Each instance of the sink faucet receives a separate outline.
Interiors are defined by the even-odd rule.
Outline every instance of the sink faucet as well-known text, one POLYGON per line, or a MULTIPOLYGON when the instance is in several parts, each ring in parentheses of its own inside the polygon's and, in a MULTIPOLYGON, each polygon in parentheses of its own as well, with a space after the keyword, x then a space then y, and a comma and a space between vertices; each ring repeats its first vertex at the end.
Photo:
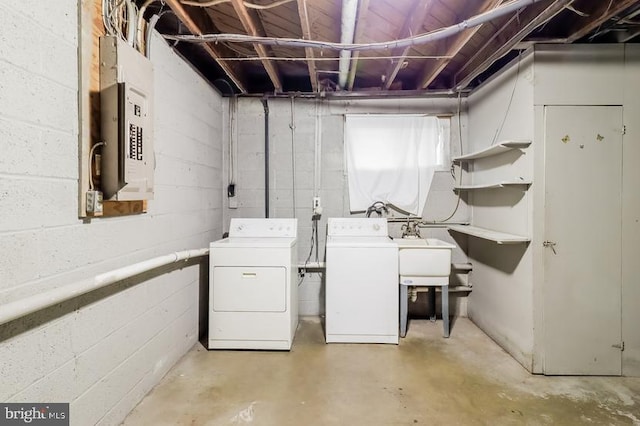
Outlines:
POLYGON ((417 223, 409 220, 410 219, 407 219, 407 223, 401 226, 402 234, 402 238, 410 237, 419 238, 420 238, 420 232, 417 223))

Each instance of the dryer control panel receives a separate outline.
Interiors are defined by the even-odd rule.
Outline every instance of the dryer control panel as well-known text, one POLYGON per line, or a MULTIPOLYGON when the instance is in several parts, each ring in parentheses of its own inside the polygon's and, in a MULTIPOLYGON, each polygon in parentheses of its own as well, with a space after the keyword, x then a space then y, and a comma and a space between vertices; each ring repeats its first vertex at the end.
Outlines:
POLYGON ((289 218, 264 218, 260 219, 252 218, 232 218, 230 224, 229 237, 252 238, 297 238, 297 219, 289 218))
POLYGON ((357 237, 388 236, 387 220, 383 218, 328 218, 328 236, 352 236, 357 237))

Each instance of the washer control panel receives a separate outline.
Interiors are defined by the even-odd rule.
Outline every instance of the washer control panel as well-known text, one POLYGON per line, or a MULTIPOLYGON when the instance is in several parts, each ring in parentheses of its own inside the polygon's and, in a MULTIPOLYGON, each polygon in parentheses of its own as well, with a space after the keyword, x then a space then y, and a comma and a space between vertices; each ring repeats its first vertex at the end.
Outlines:
POLYGON ((282 218, 232 218, 230 224, 229 237, 267 238, 276 238, 280 237, 287 238, 296 238, 297 234, 297 219, 289 218, 284 219, 282 218))
POLYGON ((383 218, 328 218, 328 235, 333 236, 350 236, 359 237, 382 236, 388 236, 387 220, 383 218))

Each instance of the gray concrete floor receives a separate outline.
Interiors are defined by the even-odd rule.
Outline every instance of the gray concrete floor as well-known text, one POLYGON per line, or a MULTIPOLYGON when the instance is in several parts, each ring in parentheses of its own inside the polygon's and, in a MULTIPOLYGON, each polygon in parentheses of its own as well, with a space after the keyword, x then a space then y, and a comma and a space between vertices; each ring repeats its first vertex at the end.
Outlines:
POLYGON ((288 352, 235 351, 208 351, 199 343, 172 369, 162 381, 135 409, 125 421, 125 425, 227 425, 242 424, 265 425, 517 425, 640 424, 640 379, 603 377, 554 377, 532 376, 467 319, 456 319, 450 340, 441 338, 441 322, 433 323, 426 320, 415 320, 410 323, 407 337, 399 345, 325 344, 321 324, 317 319, 301 320, 292 350, 288 352))

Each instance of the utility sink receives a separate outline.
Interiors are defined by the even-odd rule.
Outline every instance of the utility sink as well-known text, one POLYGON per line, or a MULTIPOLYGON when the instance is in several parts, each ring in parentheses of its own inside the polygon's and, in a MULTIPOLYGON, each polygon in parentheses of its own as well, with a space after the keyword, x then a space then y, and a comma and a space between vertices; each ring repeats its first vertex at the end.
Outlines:
POLYGON ((440 240, 433 238, 422 239, 416 238, 393 239, 398 244, 399 254, 399 275, 406 277, 449 277, 451 269, 451 250, 456 246, 440 240))

